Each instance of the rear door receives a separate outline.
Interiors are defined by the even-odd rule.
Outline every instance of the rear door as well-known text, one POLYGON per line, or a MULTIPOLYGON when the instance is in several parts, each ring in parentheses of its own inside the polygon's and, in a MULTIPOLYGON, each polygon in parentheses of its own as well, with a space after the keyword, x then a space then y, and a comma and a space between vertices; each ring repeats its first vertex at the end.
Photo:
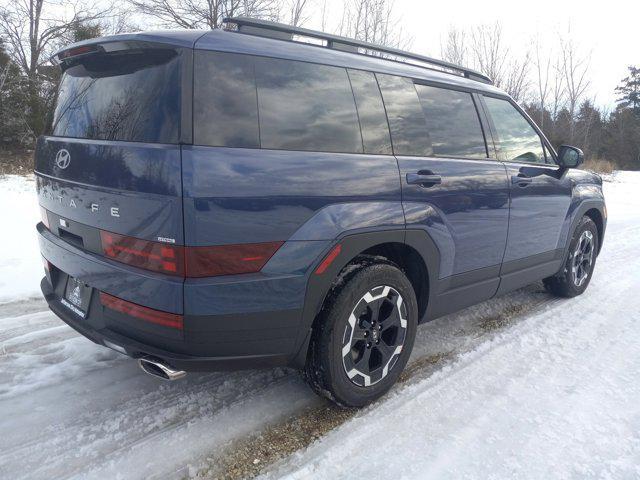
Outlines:
MULTIPOLYGON (((39 200, 51 232, 69 244, 94 254, 105 255, 102 235, 108 233, 178 245, 183 244, 183 235, 180 130, 184 98, 182 94, 183 71, 189 68, 190 50, 129 42, 125 49, 108 52, 101 49, 65 61, 50 135, 38 139, 35 163, 39 200)), ((161 296, 141 291, 146 305, 165 311, 178 311, 182 309, 182 281, 169 283, 161 296)), ((106 288, 125 289, 116 279, 91 279, 106 288)), ((141 282, 127 286, 125 296, 133 297, 141 282)))
POLYGON ((410 79, 385 75, 378 75, 391 129, 394 152, 398 160, 401 175, 404 209, 408 228, 425 228, 437 244, 441 255, 440 278, 452 278, 442 288, 454 288, 491 279, 478 294, 482 297, 490 296, 495 292, 499 270, 506 243, 508 215, 508 187, 504 165, 489 157, 482 127, 473 95, 469 92, 436 86, 414 84, 410 79))
POLYGON ((571 181, 554 161, 541 136, 532 124, 509 99, 484 96, 484 102, 493 130, 499 157, 505 164, 509 178, 511 203, 508 238, 504 261, 503 274, 507 274, 517 271, 556 261, 563 253, 559 243, 563 225, 567 217, 570 204, 572 190, 571 181))

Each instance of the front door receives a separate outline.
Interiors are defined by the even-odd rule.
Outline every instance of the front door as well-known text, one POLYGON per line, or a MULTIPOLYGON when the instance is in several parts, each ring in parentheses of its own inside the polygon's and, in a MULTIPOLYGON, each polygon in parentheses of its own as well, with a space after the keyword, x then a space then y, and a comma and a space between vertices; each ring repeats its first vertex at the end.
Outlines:
POLYGON ((556 264, 562 257, 561 233, 568 214, 572 190, 571 182, 563 169, 556 165, 541 137, 526 117, 507 99, 485 96, 484 101, 494 132, 499 157, 505 164, 510 184, 510 207, 509 230, 502 274, 506 274, 525 269, 532 269, 543 264, 555 274, 556 264))

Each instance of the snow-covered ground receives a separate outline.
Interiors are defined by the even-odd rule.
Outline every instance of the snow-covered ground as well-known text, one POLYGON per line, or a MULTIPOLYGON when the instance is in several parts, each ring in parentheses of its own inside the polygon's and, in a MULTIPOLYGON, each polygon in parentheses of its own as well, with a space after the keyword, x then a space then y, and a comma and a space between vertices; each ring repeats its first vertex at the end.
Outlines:
MULTIPOLYGON (((411 366, 415 373, 381 402, 363 411, 303 451, 287 457, 270 468, 267 477, 318 478, 350 478, 356 475, 378 478, 640 478, 640 467, 640 262, 636 250, 640 245, 640 173, 619 172, 605 185, 610 217, 607 237, 591 284, 584 296, 571 300, 553 299, 535 285, 420 327, 411 366), (420 362, 437 354, 447 354, 449 360, 429 370, 420 362)), ((23 479, 80 478, 182 478, 207 473, 215 476, 215 457, 229 448, 229 444, 323 403, 310 392, 295 372, 283 369, 190 375, 178 382, 162 383, 142 373, 132 361, 82 338, 47 311, 40 300, 1 303, 35 295, 42 270, 33 228, 39 216, 34 199, 33 182, 14 177, 0 181, 0 205, 16 207, 10 218, 21 239, 0 238, 0 250, 11 255, 0 260, 0 306, 0 478, 23 479)))
POLYGON ((0 263, 0 304, 10 300, 30 297, 39 294, 39 282, 43 275, 43 263, 39 253, 35 227, 40 218, 37 199, 35 192, 35 182, 33 176, 26 177, 15 175, 0 177, 0 206, 1 210, 0 263))

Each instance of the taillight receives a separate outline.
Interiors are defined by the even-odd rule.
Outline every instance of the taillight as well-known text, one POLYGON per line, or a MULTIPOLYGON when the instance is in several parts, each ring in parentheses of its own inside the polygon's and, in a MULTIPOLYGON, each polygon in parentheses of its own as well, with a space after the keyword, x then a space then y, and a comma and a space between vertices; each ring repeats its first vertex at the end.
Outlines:
POLYGON ((186 277, 203 277, 257 272, 261 270, 268 261, 284 242, 268 242, 262 243, 216 246, 198 247, 186 247, 186 277))
POLYGON ((103 254, 112 259, 133 266, 157 272, 184 277, 204 277, 258 272, 282 245, 283 241, 260 243, 216 246, 190 247, 176 246, 129 237, 105 231, 100 231, 103 254))
POLYGON ((50 227, 48 217, 48 213, 46 209, 44 207, 40 206, 40 211, 42 223, 44 224, 46 228, 50 230, 50 227))
POLYGON ((102 305, 110 309, 151 323, 177 329, 183 329, 183 316, 146 307, 136 304, 102 292, 100 292, 100 300, 102 305))
POLYGON ((179 276, 184 276, 184 260, 183 247, 164 244, 125 236, 110 232, 102 231, 100 232, 103 251, 106 256, 123 263, 137 267, 157 272, 179 276))

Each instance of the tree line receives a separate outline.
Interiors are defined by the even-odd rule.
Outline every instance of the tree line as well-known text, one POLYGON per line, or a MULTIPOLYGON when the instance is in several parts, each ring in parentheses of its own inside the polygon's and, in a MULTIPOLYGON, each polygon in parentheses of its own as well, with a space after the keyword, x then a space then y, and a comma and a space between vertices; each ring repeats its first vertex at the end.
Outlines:
MULTIPOLYGON (((58 68, 50 64, 49 58, 59 48, 72 42, 109 34, 161 27, 195 29, 220 29, 224 17, 244 15, 302 26, 312 21, 322 29, 361 40, 402 48, 411 48, 412 40, 402 28, 392 0, 349 0, 342 2, 340 15, 329 16, 327 0, 130 0, 120 5, 85 3, 81 0, 61 0, 53 4, 45 0, 15 0, 6 6, 0 7, 0 148, 31 147, 39 134, 46 133, 51 121, 56 89, 60 79, 58 68)), ((528 52, 516 54, 505 39, 499 23, 464 30, 451 28, 442 40, 440 55, 444 60, 474 68, 486 74, 523 106, 545 133, 554 146, 570 144, 583 148, 588 159, 606 159, 621 168, 640 169, 640 67, 629 66, 629 75, 622 79, 616 91, 618 102, 611 110, 597 105, 591 94, 589 55, 581 50, 569 35, 560 36, 553 48, 545 47, 534 39, 528 52)))

